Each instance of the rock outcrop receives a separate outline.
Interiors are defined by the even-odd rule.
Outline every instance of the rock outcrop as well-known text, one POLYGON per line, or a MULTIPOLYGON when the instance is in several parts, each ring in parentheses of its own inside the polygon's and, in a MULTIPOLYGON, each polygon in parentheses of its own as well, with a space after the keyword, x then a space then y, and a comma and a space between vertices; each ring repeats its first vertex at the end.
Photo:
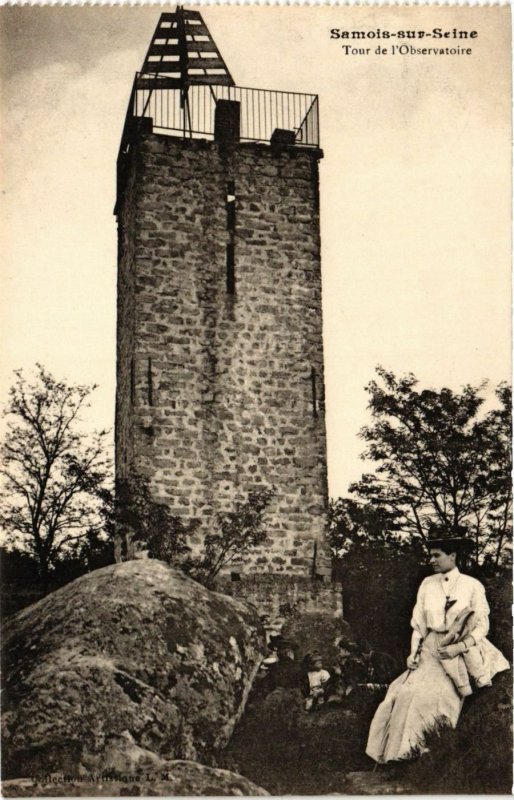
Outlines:
POLYGON ((125 780, 113 779, 86 780, 72 782, 67 776, 56 774, 48 776, 46 780, 18 779, 3 782, 3 797, 53 797, 60 796, 71 797, 78 796, 87 797, 106 796, 110 797, 127 796, 265 796, 267 792, 244 777, 228 770, 212 768, 189 761, 173 761, 168 763, 162 773, 148 777, 144 775, 126 777, 125 780))
POLYGON ((250 606, 208 590, 160 561, 138 560, 107 567, 85 575, 16 615, 4 625, 2 642, 4 690, 3 709, 3 778, 34 777, 56 772, 80 776, 112 770, 122 773, 161 769, 162 760, 185 759, 213 764, 215 753, 226 744, 242 711, 262 654, 263 642, 257 614, 250 606))

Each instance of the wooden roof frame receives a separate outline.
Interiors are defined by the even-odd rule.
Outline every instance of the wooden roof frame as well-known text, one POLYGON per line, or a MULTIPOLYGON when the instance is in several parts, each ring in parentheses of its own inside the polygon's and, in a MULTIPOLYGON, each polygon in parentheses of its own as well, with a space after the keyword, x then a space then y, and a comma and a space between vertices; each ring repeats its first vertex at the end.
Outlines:
POLYGON ((147 89, 181 89, 185 94, 190 85, 215 85, 236 86, 234 81, 199 11, 185 9, 179 5, 173 13, 162 13, 145 57, 138 82, 138 88, 147 89))

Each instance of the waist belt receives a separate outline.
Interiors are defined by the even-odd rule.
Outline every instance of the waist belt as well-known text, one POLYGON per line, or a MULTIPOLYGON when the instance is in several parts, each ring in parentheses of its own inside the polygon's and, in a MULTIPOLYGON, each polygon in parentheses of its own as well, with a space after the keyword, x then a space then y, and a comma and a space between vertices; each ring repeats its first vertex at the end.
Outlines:
POLYGON ((428 628, 427 631, 429 633, 434 632, 441 635, 447 634, 449 632, 448 630, 444 630, 440 631, 434 629, 428 628))

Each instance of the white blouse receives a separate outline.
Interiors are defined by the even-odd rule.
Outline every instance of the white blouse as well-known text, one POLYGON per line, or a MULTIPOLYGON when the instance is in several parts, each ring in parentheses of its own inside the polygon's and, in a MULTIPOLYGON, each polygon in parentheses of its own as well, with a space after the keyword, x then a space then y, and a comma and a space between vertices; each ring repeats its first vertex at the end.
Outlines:
POLYGON ((466 607, 471 607, 475 613, 470 619, 469 624, 471 634, 477 643, 486 637, 489 630, 489 609, 483 585, 476 579, 470 576, 461 574, 457 567, 446 573, 438 573, 430 576, 423 580, 420 586, 412 616, 411 623, 412 628, 420 633, 424 639, 430 629, 439 632, 446 632, 459 614, 466 607), (450 605, 451 600, 456 601, 450 605))

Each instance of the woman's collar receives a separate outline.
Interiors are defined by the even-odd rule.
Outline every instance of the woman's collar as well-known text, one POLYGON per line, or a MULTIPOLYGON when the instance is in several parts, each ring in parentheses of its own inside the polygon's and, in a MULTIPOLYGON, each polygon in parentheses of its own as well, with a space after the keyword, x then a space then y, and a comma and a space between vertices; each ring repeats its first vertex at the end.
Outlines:
POLYGON ((454 567, 454 568, 450 570, 445 573, 440 573, 440 579, 446 581, 453 581, 457 579, 457 578, 460 574, 458 567, 454 567))

